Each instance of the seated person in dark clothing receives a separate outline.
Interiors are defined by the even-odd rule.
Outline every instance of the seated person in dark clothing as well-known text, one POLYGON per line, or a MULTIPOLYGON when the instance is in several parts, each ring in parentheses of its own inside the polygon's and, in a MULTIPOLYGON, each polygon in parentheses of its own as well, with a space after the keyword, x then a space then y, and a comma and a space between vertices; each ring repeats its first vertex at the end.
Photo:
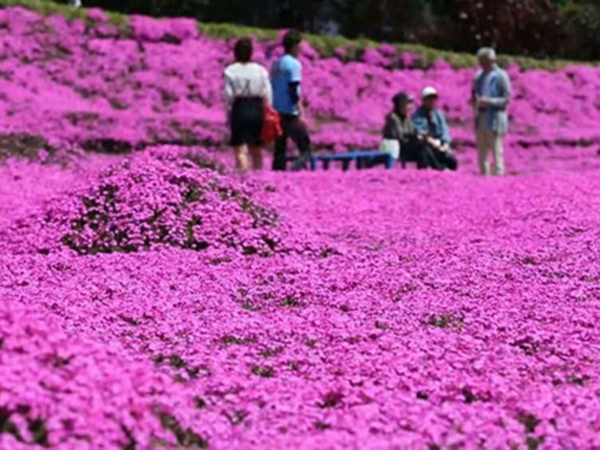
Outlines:
POLYGON ((392 141, 399 141, 402 158, 406 161, 416 162, 419 169, 423 169, 432 168, 442 170, 443 166, 437 161, 433 153, 433 149, 427 145, 425 138, 417 133, 410 116, 410 106, 414 100, 407 94, 402 92, 393 97, 394 110, 386 117, 386 123, 383 131, 384 139, 392 141))
POLYGON ((448 125, 443 113, 437 108, 437 104, 439 96, 435 88, 431 87, 425 87, 422 92, 422 105, 412 114, 412 120, 415 128, 418 133, 424 136, 429 147, 433 149, 434 154, 436 158, 442 165, 444 169, 457 170, 458 166, 458 160, 450 148, 451 138, 448 125))

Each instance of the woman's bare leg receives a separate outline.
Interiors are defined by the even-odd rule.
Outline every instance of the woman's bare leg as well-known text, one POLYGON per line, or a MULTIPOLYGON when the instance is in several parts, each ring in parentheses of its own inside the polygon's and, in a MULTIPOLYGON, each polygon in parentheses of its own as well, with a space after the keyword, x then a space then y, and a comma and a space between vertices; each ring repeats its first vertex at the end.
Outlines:
POLYGON ((252 159, 253 167, 254 170, 262 170, 263 168, 263 158, 262 149, 259 147, 253 146, 249 146, 249 152, 252 159))
POLYGON ((235 158, 235 166, 237 170, 242 171, 247 171, 249 167, 248 160, 248 147, 245 145, 234 148, 235 158))

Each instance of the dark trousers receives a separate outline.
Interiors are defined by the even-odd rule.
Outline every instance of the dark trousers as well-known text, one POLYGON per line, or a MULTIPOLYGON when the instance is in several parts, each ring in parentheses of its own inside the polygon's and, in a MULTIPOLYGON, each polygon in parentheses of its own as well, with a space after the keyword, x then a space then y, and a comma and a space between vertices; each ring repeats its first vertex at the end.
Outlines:
POLYGON ((458 170, 458 161, 456 157, 453 153, 447 152, 443 152, 438 150, 434 150, 435 158, 440 162, 444 169, 448 169, 454 171, 458 170))
POLYGON ((401 143, 402 155, 405 161, 416 162, 419 169, 424 169, 445 170, 443 169, 457 170, 458 166, 458 162, 456 156, 451 153, 446 153, 433 148, 425 142, 415 138, 411 138, 401 143))
POLYGON ((292 166, 292 170, 300 170, 305 168, 311 156, 311 144, 309 132, 307 128, 303 123, 298 116, 284 114, 280 114, 281 124, 283 132, 282 136, 275 142, 275 152, 273 162, 273 170, 278 171, 286 171, 286 159, 288 138, 291 138, 297 147, 300 154, 299 159, 294 162, 292 166))
POLYGON ((401 143, 401 150, 403 158, 407 161, 416 162, 418 169, 427 169, 431 168, 437 170, 444 170, 444 167, 442 163, 438 158, 433 148, 432 148, 424 142, 415 138, 411 138, 401 143))

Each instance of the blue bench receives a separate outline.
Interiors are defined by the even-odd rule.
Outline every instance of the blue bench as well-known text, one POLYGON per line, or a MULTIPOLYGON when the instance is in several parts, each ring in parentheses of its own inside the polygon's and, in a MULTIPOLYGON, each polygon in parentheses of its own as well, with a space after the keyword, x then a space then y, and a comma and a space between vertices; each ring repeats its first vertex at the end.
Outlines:
MULTIPOLYGON (((365 167, 364 162, 369 161, 378 160, 383 161, 387 169, 393 169, 395 161, 392 155, 386 152, 365 150, 361 150, 344 153, 313 154, 309 162, 311 171, 316 171, 320 161, 324 170, 328 170, 332 161, 342 161, 342 167, 344 171, 349 169, 351 162, 356 161, 356 166, 359 170, 365 167)), ((291 161, 298 159, 295 157, 290 157, 286 160, 291 161)))

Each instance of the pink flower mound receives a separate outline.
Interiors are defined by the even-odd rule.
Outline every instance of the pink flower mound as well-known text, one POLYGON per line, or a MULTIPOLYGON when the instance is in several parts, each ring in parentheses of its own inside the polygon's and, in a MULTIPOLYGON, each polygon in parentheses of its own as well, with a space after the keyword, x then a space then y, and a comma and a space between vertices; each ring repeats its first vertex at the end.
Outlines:
POLYGON ((227 173, 219 173, 220 165, 200 150, 183 151, 166 147, 141 154, 107 169, 91 186, 65 198, 48 209, 42 222, 28 221, 25 227, 40 240, 37 250, 46 254, 60 242, 82 255, 147 250, 156 245, 165 245, 199 251, 209 249, 234 249, 246 255, 257 254, 267 256, 282 250, 283 227, 276 212, 254 200, 265 196, 265 186, 241 183, 227 173), (32 222, 47 230, 30 229, 32 222))
POLYGON ((175 446, 179 440, 177 433, 183 432, 188 443, 205 443, 202 438, 189 429, 183 430, 170 410, 176 403, 177 393, 169 379, 151 370, 149 364, 136 362, 124 357, 121 348, 101 345, 68 335, 44 314, 40 314, 13 301, 3 300, 0 304, 0 449, 33 448, 62 448, 79 449, 88 448, 101 440, 104 447, 125 448, 135 445, 145 448, 159 442, 175 446))
POLYGON ((104 11, 102 9, 96 8, 90 8, 92 9, 88 9, 86 17, 90 20, 97 23, 98 24, 104 24, 108 22, 109 18, 108 14, 104 11))
POLYGON ((189 19, 170 19, 166 20, 154 19, 143 16, 132 16, 130 25, 135 39, 152 43, 163 42, 180 43, 185 40, 190 39, 195 39, 198 35, 198 27, 196 21, 189 19))

